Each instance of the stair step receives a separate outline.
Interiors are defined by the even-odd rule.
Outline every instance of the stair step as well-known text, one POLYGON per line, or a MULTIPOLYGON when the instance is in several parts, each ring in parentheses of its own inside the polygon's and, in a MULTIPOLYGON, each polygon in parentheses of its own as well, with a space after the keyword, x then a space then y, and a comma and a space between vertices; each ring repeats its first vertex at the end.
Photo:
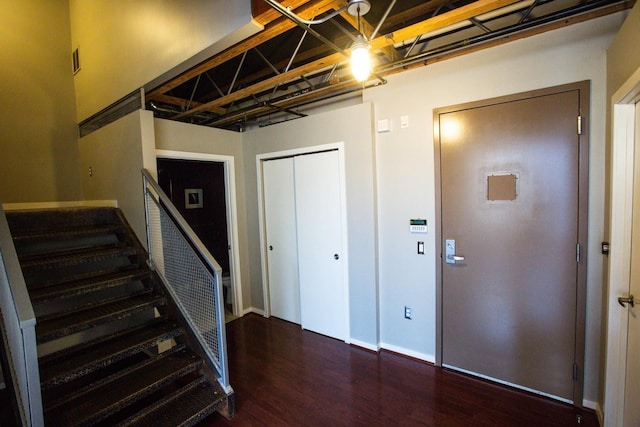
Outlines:
POLYGON ((30 294, 34 290, 49 287, 62 286, 72 281, 89 280, 98 280, 102 277, 107 275, 133 271, 142 267, 135 264, 131 264, 126 266, 114 266, 111 268, 104 268, 96 269, 82 273, 77 273, 70 276, 58 277, 54 277, 48 276, 42 280, 37 282, 31 281, 26 283, 30 294))
POLYGON ((28 231, 12 233, 14 243, 25 244, 46 240, 70 240, 82 237, 89 237, 98 235, 120 233, 124 232, 125 228, 119 224, 102 225, 83 227, 76 227, 68 229, 56 229, 55 231, 45 230, 28 231))
POLYGON ((113 334, 103 339, 93 341, 89 344, 80 345, 49 356, 44 360, 40 360, 40 376, 42 389, 48 389, 57 385, 68 382, 141 351, 154 347, 158 342, 174 338, 182 334, 184 330, 175 323, 166 321, 156 324, 148 325, 122 333, 113 334))
POLYGON ((55 254, 51 256, 42 256, 29 260, 25 260, 21 262, 23 270, 41 269, 41 270, 67 267, 82 264, 112 259, 114 258, 132 256, 138 254, 134 247, 127 246, 110 246, 98 248, 91 250, 74 250, 59 254, 55 254))
POLYGON ((48 230, 64 229, 68 229, 72 227, 86 227, 111 224, 121 222, 121 218, 117 209, 112 207, 75 207, 71 208, 62 208, 35 210, 28 210, 10 211, 6 212, 7 220, 11 229, 12 235, 16 235, 48 230))
POLYGON ((145 269, 132 269, 88 278, 61 283, 54 286, 44 286, 29 290, 30 297, 33 305, 40 305, 54 300, 78 296, 126 285, 135 281, 148 279, 150 275, 149 271, 145 269))
POLYGON ((164 305, 165 301, 163 296, 155 294, 145 294, 132 297, 122 298, 102 304, 85 307, 75 310, 51 316, 44 316, 37 320, 36 331, 36 335, 38 344, 44 343, 112 321, 122 319, 128 317, 133 314, 158 306, 164 305))
POLYGON ((94 424, 125 408, 146 396, 157 391, 180 378, 197 371, 202 364, 202 360, 198 358, 192 353, 185 350, 167 357, 161 358, 153 362, 111 382, 103 384, 89 390, 84 394, 53 410, 45 412, 45 424, 50 425, 89 425, 94 424))
POLYGON ((105 384, 110 383, 129 374, 130 372, 137 371, 150 364, 155 363, 160 359, 184 351, 186 347, 184 344, 178 344, 160 353, 150 355, 147 353, 137 353, 130 357, 108 366, 106 370, 102 370, 90 373, 75 380, 70 382, 61 384, 51 389, 42 390, 42 400, 45 411, 51 411, 76 399, 90 390, 105 384))
POLYGON ((13 239, 19 259, 23 261, 36 258, 45 254, 52 255, 56 253, 63 253, 70 250, 87 249, 94 247, 119 244, 126 230, 122 225, 113 224, 115 225, 104 225, 88 227, 81 227, 51 231, 32 231, 20 234, 14 234, 13 239))
POLYGON ((202 377, 200 377, 171 395, 146 408, 134 416, 118 424, 117 427, 135 426, 173 427, 192 426, 214 412, 224 401, 226 396, 223 392, 210 384, 202 377))

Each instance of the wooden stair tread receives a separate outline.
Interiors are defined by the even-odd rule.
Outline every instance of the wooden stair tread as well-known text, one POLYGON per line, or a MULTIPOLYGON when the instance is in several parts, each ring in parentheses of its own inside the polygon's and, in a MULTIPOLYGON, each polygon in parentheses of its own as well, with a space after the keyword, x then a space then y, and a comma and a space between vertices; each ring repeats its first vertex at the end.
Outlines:
POLYGON ((91 389, 69 402, 51 411, 45 412, 45 423, 53 425, 84 425, 93 424, 146 396, 157 391, 168 384, 188 374, 196 371, 203 362, 192 353, 185 350, 167 357, 161 358, 139 369, 133 370, 126 375, 118 378, 111 382, 103 384, 91 389))
POLYGON ((38 305, 52 300, 85 294, 101 290, 125 285, 134 281, 147 279, 150 275, 149 271, 145 269, 131 269, 87 278, 60 283, 55 286, 43 286, 28 290, 33 304, 38 305))
POLYGON ((120 333, 114 334, 105 339, 97 340, 89 345, 80 345, 63 351, 58 355, 50 355, 47 359, 40 362, 40 375, 42 388, 47 389, 61 383, 67 382, 129 356, 133 354, 152 347, 161 341, 173 338, 183 333, 182 328, 175 323, 166 321, 120 333))
POLYGON ((181 389, 170 396, 157 402, 136 415, 121 423, 117 426, 144 426, 165 427, 190 426, 194 425, 215 411, 224 400, 226 396, 222 390, 207 382, 201 377, 181 389))
POLYGON ((129 316, 134 313, 140 312, 158 306, 163 305, 165 301, 163 296, 155 294, 145 294, 137 296, 122 298, 102 304, 85 307, 53 316, 44 316, 37 320, 36 331, 36 335, 38 344, 46 342, 84 330, 107 322, 124 318, 129 316))

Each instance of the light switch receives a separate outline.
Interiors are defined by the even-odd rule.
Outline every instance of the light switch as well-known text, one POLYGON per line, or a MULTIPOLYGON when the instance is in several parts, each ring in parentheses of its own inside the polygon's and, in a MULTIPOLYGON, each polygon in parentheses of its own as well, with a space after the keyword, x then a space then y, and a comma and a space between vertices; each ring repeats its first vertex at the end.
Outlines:
POLYGON ((424 250, 424 242, 420 241, 418 241, 417 244, 417 253, 423 255, 425 253, 424 250))
POLYGON ((391 131, 390 127, 390 123, 389 119, 381 119, 377 121, 377 132, 380 133, 386 133, 391 131))
POLYGON ((409 126, 409 117, 408 115, 404 115, 400 117, 400 125, 402 129, 410 127, 409 126))

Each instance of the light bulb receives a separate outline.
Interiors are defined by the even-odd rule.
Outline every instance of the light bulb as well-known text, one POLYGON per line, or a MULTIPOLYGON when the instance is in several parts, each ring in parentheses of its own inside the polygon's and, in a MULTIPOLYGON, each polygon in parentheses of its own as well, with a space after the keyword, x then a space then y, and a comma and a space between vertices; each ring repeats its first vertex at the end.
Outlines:
POLYGON ((368 79, 371 72, 371 60, 369 52, 369 45, 364 39, 362 35, 358 35, 351 49, 351 69, 353 74, 357 81, 362 82, 368 79))

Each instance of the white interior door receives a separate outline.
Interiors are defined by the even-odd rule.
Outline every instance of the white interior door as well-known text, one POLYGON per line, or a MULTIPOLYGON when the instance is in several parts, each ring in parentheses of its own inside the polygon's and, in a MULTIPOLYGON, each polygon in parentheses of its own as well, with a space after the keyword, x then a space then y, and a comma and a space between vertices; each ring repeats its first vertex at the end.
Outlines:
POLYGON ((337 150, 296 157, 294 163, 299 276, 302 328, 343 340, 346 338, 346 329, 342 242, 341 190, 339 159, 337 150))
POLYGON ((294 180, 294 158, 283 158, 263 162, 263 175, 267 254, 270 313, 274 316, 300 325, 300 304, 298 278, 296 223, 294 180))
POLYGON ((621 296, 621 298, 629 298, 634 295, 636 300, 633 306, 629 303, 623 303, 628 311, 627 348, 625 383, 624 412, 624 427, 635 427, 640 426, 640 412, 638 406, 640 399, 640 277, 640 144, 640 109, 636 103, 635 114, 635 150, 633 196, 633 212, 631 250, 631 263, 629 283, 629 294, 621 296))

